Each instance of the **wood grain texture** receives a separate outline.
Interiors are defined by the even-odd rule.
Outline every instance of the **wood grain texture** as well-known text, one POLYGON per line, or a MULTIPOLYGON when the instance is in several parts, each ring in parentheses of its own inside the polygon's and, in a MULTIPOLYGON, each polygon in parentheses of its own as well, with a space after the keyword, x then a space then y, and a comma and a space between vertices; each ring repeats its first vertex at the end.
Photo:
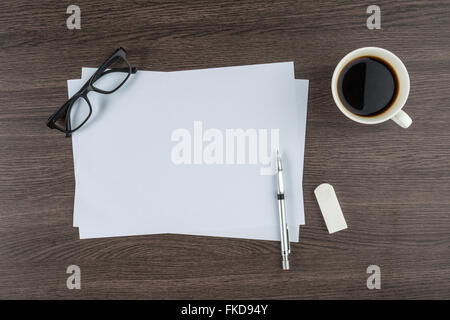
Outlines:
POLYGON ((366 25, 368 3, 349 1, 233 1, 229 0, 207 1, 76 1, 82 12, 81 30, 66 30, 66 8, 72 2, 8 0, 0 3, 0 298, 54 299, 109 298, 142 299, 262 298, 301 299, 305 298, 380 299, 450 298, 450 71, 450 4, 447 0, 376 1, 382 11, 382 30, 367 30, 366 25), (98 66, 118 45, 127 48, 131 63, 141 69, 167 71, 295 60, 297 78, 310 79, 304 182, 306 226, 301 229, 301 243, 293 244, 292 271, 280 272, 279 242, 171 235, 159 235, 79 241, 77 231, 72 226, 74 183, 71 141, 45 127, 45 119, 67 98, 66 80, 80 77, 80 66, 98 66), (361 46, 378 46, 391 50, 403 60, 410 73, 412 90, 405 110, 413 117, 413 125, 405 131, 393 123, 365 127, 347 120, 333 104, 330 82, 334 66, 348 52, 361 46), (328 236, 312 190, 323 181, 334 184, 349 226, 348 230, 328 236), (380 265, 382 273, 382 290, 370 291, 366 288, 366 267, 372 264, 380 265), (80 265, 82 272, 82 290, 67 290, 65 269, 72 264, 80 265))

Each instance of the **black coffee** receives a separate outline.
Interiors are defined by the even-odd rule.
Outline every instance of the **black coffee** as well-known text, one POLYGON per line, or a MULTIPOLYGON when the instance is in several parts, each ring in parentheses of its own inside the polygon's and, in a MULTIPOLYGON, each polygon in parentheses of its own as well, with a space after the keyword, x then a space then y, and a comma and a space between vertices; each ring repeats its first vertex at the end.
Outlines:
POLYGON ((348 63, 341 72, 338 79, 338 92, 342 103, 348 110, 358 115, 365 116, 373 116, 381 113, 389 108, 393 103, 397 97, 398 81, 396 74, 390 65, 379 58, 370 56, 358 58, 348 63))

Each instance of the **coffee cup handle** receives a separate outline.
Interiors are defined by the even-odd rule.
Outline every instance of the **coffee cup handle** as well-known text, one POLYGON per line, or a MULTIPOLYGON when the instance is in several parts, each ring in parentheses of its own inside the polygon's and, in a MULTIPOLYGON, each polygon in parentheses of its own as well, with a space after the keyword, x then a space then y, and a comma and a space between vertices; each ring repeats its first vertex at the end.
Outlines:
POLYGON ((407 113, 402 110, 401 110, 391 118, 397 124, 403 128, 407 128, 412 124, 412 120, 411 117, 408 116, 407 113))

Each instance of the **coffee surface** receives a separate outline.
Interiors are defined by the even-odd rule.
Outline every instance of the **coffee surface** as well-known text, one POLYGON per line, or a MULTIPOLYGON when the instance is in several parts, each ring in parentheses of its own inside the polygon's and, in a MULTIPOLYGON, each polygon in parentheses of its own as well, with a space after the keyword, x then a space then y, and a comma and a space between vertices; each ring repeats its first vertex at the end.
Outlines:
POLYGON ((350 62, 344 67, 339 76, 338 85, 338 90, 339 96, 344 106, 353 113, 363 116, 374 116, 383 112, 389 108, 396 99, 398 87, 398 81, 395 72, 388 63, 378 58, 369 56, 358 58, 350 62))

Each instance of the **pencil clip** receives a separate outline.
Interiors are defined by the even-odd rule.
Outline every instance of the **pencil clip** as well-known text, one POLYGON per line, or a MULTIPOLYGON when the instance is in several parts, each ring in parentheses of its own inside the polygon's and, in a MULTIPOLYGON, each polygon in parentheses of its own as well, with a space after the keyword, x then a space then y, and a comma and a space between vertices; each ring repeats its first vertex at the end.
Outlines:
POLYGON ((288 254, 292 253, 291 252, 291 248, 289 236, 289 231, 287 223, 286 225, 287 240, 288 248, 288 254))

